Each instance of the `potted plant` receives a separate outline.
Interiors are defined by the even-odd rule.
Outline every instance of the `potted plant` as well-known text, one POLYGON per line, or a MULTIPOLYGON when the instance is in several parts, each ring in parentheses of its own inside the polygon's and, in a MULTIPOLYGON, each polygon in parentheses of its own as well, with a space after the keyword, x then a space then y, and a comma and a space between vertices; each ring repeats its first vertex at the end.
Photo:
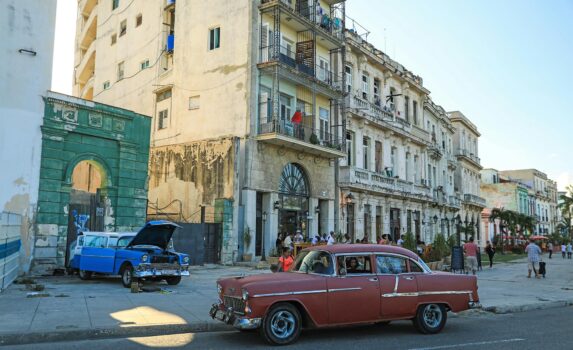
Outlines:
POLYGON ((310 143, 316 145, 320 143, 320 141, 318 137, 315 133, 312 133, 310 136, 310 140, 309 138, 310 143))
POLYGON ((243 240, 244 244, 243 251, 243 261, 248 262, 252 261, 252 255, 251 253, 247 253, 249 249, 251 242, 252 238, 250 230, 251 229, 247 226, 244 230, 243 235, 243 240))

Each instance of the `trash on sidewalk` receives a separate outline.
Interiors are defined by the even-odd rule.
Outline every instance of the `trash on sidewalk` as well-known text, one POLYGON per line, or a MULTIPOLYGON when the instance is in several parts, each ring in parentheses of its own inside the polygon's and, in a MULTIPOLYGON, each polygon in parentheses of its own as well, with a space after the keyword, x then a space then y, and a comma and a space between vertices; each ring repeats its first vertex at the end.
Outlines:
POLYGON ((19 277, 12 283, 17 284, 35 284, 35 280, 31 278, 27 277, 19 277))
POLYGON ((172 290, 161 288, 162 289, 158 292, 161 294, 169 294, 173 293, 173 290, 172 290))
POLYGON ((38 291, 43 291, 45 288, 46 287, 42 284, 26 284, 26 288, 27 290, 38 291))
POLYGON ((49 297, 50 295, 49 293, 35 292, 29 292, 26 297, 29 298, 45 297, 49 297))
POLYGON ((69 295, 67 294, 61 293, 54 296, 55 297, 69 297, 69 295))

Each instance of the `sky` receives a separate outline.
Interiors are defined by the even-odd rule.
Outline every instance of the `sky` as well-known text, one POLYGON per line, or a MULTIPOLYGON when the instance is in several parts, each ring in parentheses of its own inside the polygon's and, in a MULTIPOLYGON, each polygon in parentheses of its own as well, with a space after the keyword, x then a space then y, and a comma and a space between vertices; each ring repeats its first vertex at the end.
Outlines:
MULTIPOLYGON (((569 103, 573 102, 573 70, 571 66, 573 59, 573 0, 346 0, 346 15, 355 21, 359 34, 369 30, 367 40, 424 79, 424 86, 430 90, 433 101, 449 111, 459 110, 475 124, 482 135, 479 140, 479 155, 483 167, 501 170, 535 168, 557 181, 560 191, 573 182, 573 162, 569 163, 569 151, 573 149, 573 137, 568 136, 573 129, 573 120, 569 103)), ((68 94, 72 92, 76 8, 77 0, 58 0, 52 90, 68 94)), ((348 20, 347 27, 352 27, 352 21, 348 20)))

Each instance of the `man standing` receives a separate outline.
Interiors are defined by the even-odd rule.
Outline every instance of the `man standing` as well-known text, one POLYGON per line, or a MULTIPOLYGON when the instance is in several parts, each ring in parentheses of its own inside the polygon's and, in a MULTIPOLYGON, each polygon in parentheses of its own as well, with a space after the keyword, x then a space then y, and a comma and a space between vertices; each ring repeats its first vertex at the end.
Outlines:
POLYGON ((470 237, 469 242, 464 244, 463 248, 466 256, 467 260, 468 269, 472 269, 472 274, 475 275, 478 268, 477 253, 478 255, 478 248, 477 244, 474 243, 474 241, 473 237, 470 237))
POLYGON ((535 268, 535 264, 539 262, 542 252, 540 248, 534 242, 534 240, 530 239, 530 242, 525 249, 525 253, 526 251, 528 255, 528 278, 531 278, 531 274, 532 270, 534 271, 535 275, 536 278, 540 278, 539 274, 535 268))
POLYGON ((493 266, 493 260, 495 253, 495 249, 493 245, 492 245, 490 241, 487 241, 485 251, 487 253, 489 260, 489 264, 490 270, 493 266))
POLYGON ((566 255, 566 246, 564 242, 563 242, 561 246, 562 258, 565 259, 566 255))
POLYGON ((549 259, 553 258, 552 257, 553 249, 553 243, 550 241, 547 246, 547 247, 549 254, 549 259))
POLYGON ((570 243, 568 243, 567 248, 567 255, 568 259, 572 259, 573 249, 573 245, 570 243))
POLYGON ((327 238, 327 245, 333 245, 335 242, 334 235, 334 231, 331 231, 327 238))
POLYGON ((397 243, 398 246, 402 247, 404 243, 404 235, 401 235, 401 236, 397 243))

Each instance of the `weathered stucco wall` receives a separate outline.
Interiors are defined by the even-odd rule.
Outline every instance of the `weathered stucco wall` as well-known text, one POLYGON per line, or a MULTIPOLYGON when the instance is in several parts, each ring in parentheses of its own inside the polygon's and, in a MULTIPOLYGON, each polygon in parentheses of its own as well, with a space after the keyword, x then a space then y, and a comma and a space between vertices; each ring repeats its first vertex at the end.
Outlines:
MULTIPOLYGON (((197 220, 201 204, 210 206, 214 205, 216 199, 224 198, 233 199, 235 146, 236 138, 224 138, 215 140, 206 140, 183 144, 153 148, 151 152, 149 170, 149 201, 151 206, 164 207, 173 201, 178 200, 182 202, 182 220, 197 220)), ((164 212, 173 213, 179 211, 178 204, 165 208, 164 212)))

